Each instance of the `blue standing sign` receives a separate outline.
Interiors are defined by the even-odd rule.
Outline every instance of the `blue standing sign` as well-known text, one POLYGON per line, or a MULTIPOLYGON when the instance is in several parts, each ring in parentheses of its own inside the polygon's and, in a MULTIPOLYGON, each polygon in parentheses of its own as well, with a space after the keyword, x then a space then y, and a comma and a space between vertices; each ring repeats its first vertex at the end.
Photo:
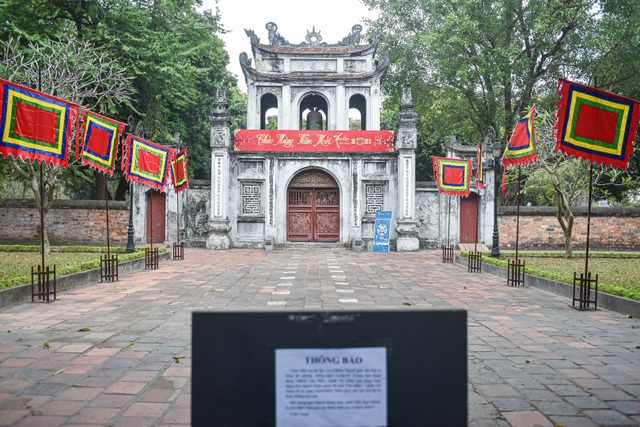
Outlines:
POLYGON ((389 246, 392 211, 384 211, 380 210, 376 212, 373 245, 373 252, 389 252, 389 246))

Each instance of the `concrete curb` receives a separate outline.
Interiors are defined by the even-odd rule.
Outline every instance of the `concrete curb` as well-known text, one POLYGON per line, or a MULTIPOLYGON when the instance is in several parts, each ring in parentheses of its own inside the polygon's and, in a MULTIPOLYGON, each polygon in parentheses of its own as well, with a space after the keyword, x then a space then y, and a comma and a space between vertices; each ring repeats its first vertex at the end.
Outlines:
MULTIPOLYGON (((635 318, 640 318, 640 302, 630 299, 609 294, 599 291, 597 299, 597 307, 606 309, 626 315, 631 315, 635 318)), ((528 274, 525 274, 525 285, 562 296, 567 298, 567 304, 571 307, 573 291, 573 285, 555 281, 528 274)), ((507 281, 507 270, 498 266, 482 263, 482 272, 505 278, 505 286, 507 281)), ((459 255, 455 255, 455 260, 457 264, 467 266, 467 259, 459 255)))
MULTIPOLYGON (((67 275, 57 277, 57 293, 59 294, 72 289, 91 284, 100 284, 100 268, 67 275)), ((16 286, 0 290, 0 308, 23 303, 31 302, 31 283, 16 286)), ((145 257, 137 259, 121 262, 119 262, 118 271, 119 275, 133 271, 143 269, 145 265, 145 257)), ((159 253, 159 261, 166 261, 171 259, 171 253, 168 251, 163 253, 159 253)), ((104 284, 109 284, 113 282, 107 282, 104 284)))

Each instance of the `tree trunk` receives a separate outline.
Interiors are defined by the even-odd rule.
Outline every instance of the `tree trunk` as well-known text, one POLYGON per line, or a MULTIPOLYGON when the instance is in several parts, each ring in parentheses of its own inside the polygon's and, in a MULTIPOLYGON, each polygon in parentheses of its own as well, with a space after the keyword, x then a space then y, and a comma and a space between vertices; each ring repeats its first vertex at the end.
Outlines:
POLYGON ((567 219, 567 227, 564 233, 565 243, 564 241, 565 251, 565 258, 573 258, 572 237, 573 221, 573 217, 567 219))
POLYGON ((102 173, 97 171, 94 172, 95 182, 95 200, 106 200, 106 189, 105 189, 108 178, 107 174, 102 173))
POLYGON ((565 240, 565 258, 573 258, 572 243, 572 234, 574 222, 574 216, 572 212, 571 207, 560 186, 560 184, 556 176, 552 174, 552 186, 554 187, 556 200, 557 216, 558 221, 562 229, 565 240))

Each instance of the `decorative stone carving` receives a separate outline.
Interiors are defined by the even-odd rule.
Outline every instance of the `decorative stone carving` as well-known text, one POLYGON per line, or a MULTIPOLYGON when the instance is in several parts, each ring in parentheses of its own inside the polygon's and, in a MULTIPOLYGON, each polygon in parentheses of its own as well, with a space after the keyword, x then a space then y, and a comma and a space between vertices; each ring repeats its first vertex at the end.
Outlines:
POLYGON ((250 58, 246 52, 242 52, 239 57, 239 60, 242 66, 249 68, 250 68, 252 63, 252 59, 250 58))
POLYGON ((303 172, 294 177, 289 186, 289 188, 337 188, 335 180, 328 173, 317 170, 311 170, 309 171, 303 172))
POLYGON ((268 31, 268 37, 270 45, 286 45, 290 43, 280 35, 277 30, 278 26, 272 22, 268 22, 265 27, 268 31))
POLYGON ((312 30, 312 31, 307 30, 307 34, 305 37, 305 42, 301 43, 301 45, 309 46, 314 47, 322 46, 326 46, 328 44, 322 42, 322 36, 320 35, 320 31, 316 31, 314 26, 312 30))
POLYGON ((352 27, 350 34, 344 38, 337 44, 344 46, 356 45, 360 43, 361 37, 362 25, 357 24, 352 27))
POLYGON ((402 92, 401 105, 413 107, 412 100, 412 96, 411 89, 409 88, 402 88, 402 92))
POLYGON ((252 44, 256 44, 260 43, 260 40, 253 30, 244 29, 245 33, 250 39, 252 44))

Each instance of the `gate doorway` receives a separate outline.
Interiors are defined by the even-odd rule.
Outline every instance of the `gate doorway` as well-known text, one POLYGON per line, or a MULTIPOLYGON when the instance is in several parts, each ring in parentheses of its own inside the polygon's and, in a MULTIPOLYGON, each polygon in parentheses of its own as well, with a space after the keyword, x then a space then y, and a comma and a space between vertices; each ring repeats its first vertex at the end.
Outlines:
POLYGON ((162 243, 165 239, 165 228, 166 206, 166 194, 155 190, 151 190, 147 192, 147 205, 146 238, 146 243, 162 243))
POLYGON ((292 181, 287 191, 287 240, 292 241, 319 242, 335 242, 339 240, 339 234, 340 218, 339 191, 337 183, 328 173, 317 170, 310 170, 299 173, 292 181))
POLYGON ((479 199, 478 195, 474 193, 470 193, 469 197, 460 199, 460 243, 477 243, 477 230, 478 208, 479 199))

